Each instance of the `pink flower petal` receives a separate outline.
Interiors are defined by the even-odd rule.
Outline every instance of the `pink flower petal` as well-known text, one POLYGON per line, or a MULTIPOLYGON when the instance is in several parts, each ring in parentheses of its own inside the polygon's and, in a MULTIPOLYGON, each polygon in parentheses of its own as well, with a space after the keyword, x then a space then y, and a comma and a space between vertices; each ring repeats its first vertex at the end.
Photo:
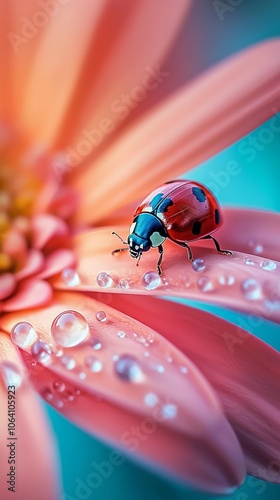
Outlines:
POLYGON ((43 279, 48 278, 60 272, 66 268, 73 268, 76 264, 76 259, 74 253, 70 250, 65 249, 61 249, 51 253, 50 255, 45 258, 45 265, 44 269, 38 276, 38 278, 43 279))
POLYGON ((1 446, 0 463, 0 468, 3 480, 0 487, 1 499, 12 498, 16 500, 33 499, 47 500, 60 498, 60 487, 57 475, 58 466, 55 454, 55 444, 50 429, 33 388, 28 379, 20 357, 15 350, 6 334, 0 331, 0 405, 2 409, 0 421, 0 442, 1 446), (15 492, 7 490, 14 485, 7 483, 8 479, 13 479, 12 475, 7 476, 15 466, 16 479, 15 492), (12 422, 13 403, 15 406, 15 431, 12 425, 8 425, 7 403, 10 402, 10 421, 12 422), (9 369, 10 376, 10 385, 21 383, 15 390, 11 389, 8 396, 5 379, 9 369), (9 457, 12 457, 15 450, 15 465, 12 461, 8 462, 9 457), (15 434, 9 434, 8 429, 15 432, 15 434))
MULTIPOLYGON (((39 370, 34 379, 41 392, 51 404, 95 434, 129 452, 138 451, 140 457, 178 478, 204 490, 218 493, 227 492, 241 483, 244 477, 243 457, 233 431, 224 417, 220 404, 211 387, 189 359, 157 333, 127 316, 103 304, 101 309, 107 314, 107 321, 99 322, 95 315, 100 309, 100 303, 87 297, 72 293, 56 294, 51 306, 38 310, 3 316, 2 324, 8 331, 18 319, 30 322, 39 334, 41 339, 50 345, 54 352, 62 345, 63 353, 53 354, 45 364, 47 373, 39 370), (71 346, 71 335, 60 336, 60 345, 55 346, 50 334, 51 321, 66 310, 80 312, 87 321, 90 328, 90 337, 75 346, 71 346), (136 447, 131 446, 130 433, 136 425, 148 428, 149 438, 138 443, 136 447), (126 358, 136 362, 132 372, 125 371, 123 376, 117 376, 118 361, 126 358), (73 393, 75 386, 82 394, 73 393), (94 349, 97 343, 102 343, 101 348, 94 349), (58 381, 70 386, 64 388, 58 381)), ((33 350, 27 347, 26 352, 30 354, 33 350)), ((52 329, 52 334, 57 340, 56 332, 52 329)))
MULTIPOLYGON (((143 294, 167 296, 178 296, 213 303, 265 317, 274 321, 280 322, 280 262, 257 256, 237 252, 231 257, 217 253, 212 242, 200 241, 192 245, 195 261, 192 265, 187 256, 187 251, 170 241, 164 242, 164 254, 161 279, 157 276, 156 265, 158 258, 157 248, 152 250, 143 255, 138 267, 126 251, 112 257, 111 251, 120 246, 119 241, 112 233, 112 227, 97 230, 87 231, 77 236, 74 241, 76 255, 78 256, 78 264, 77 271, 82 282, 74 289, 84 291, 95 291, 115 293, 143 294), (98 278, 101 272, 105 272, 109 277, 107 287, 98 286, 98 278), (150 287, 144 281, 150 278, 154 281, 150 287)), ((59 276, 52 284, 56 289, 64 289, 68 288, 59 276)), ((127 239, 127 229, 120 227, 115 229, 123 238, 127 239)), ((258 211, 255 218, 258 220, 258 211)))
POLYGON ((42 267, 44 262, 44 258, 42 253, 38 250, 32 249, 28 252, 25 264, 23 268, 15 274, 17 280, 21 280, 26 278, 39 272, 39 271, 42 267))
POLYGON ((276 113, 276 109, 279 104, 280 94, 279 80, 280 76, 280 65, 278 56, 280 47, 279 38, 249 48, 212 68, 203 75, 180 90, 145 116, 125 133, 97 159, 85 169, 79 169, 73 181, 81 194, 82 202, 77 213, 77 219, 84 223, 99 221, 107 217, 117 209, 147 194, 166 180, 173 179, 236 141, 276 113), (123 185, 126 189, 123 197, 123 185))
POLYGON ((175 303, 162 301, 149 297, 111 295, 111 305, 160 332, 164 337, 175 345, 191 359, 199 368, 216 390, 222 401, 228 418, 238 436, 246 456, 248 473, 271 482, 280 483, 279 469, 280 453, 280 397, 279 388, 280 366, 280 353, 255 337, 244 329, 208 313, 175 303))
POLYGON ((35 278, 31 278, 20 283, 17 288, 16 294, 12 297, 6 300, 3 304, 3 311, 15 311, 33 307, 39 307, 49 302, 52 296, 52 289, 49 283, 35 278))
POLYGON ((37 249, 42 249, 52 239, 63 238, 68 236, 69 230, 67 224, 61 219, 52 215, 46 214, 40 214, 33 217, 32 221, 33 241, 32 240, 33 246, 37 249))
POLYGON ((11 295, 14 290, 16 285, 16 281, 15 276, 11 273, 5 273, 0 275, 0 300, 2 300, 11 295))
POLYGON ((5 236, 2 245, 2 251, 10 256, 12 260, 13 260, 17 267, 21 268, 25 263, 27 255, 27 248, 26 239, 24 235, 18 229, 12 228, 5 236))

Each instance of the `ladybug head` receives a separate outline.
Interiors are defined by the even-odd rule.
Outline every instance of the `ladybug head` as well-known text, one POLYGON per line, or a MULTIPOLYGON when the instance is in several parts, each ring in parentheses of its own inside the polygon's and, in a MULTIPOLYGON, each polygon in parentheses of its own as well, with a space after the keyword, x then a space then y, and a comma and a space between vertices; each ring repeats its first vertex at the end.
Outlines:
POLYGON ((140 259, 141 256, 143 252, 147 252, 151 247, 151 245, 148 239, 141 237, 136 234, 132 232, 128 237, 128 241, 130 256, 134 258, 140 259))

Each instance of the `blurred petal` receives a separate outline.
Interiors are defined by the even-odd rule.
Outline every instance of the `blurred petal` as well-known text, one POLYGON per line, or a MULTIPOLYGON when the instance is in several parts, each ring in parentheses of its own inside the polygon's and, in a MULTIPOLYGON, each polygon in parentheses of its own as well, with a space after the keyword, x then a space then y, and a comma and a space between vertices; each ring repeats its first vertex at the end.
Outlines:
POLYGON ((38 249, 42 249, 51 239, 56 239, 60 238, 67 237, 69 233, 69 229, 66 223, 61 219, 55 216, 47 214, 39 214, 34 216, 32 221, 33 241, 33 246, 38 249))
MULTIPOLYGON (((187 256, 187 251, 170 241, 164 243, 165 252, 162 267, 163 273, 160 279, 156 274, 156 265, 158 258, 157 249, 152 250, 143 255, 138 267, 127 251, 112 257, 111 253, 118 245, 118 239, 112 234, 112 228, 106 228, 95 230, 87 231, 77 236, 74 241, 75 251, 78 258, 78 264, 77 271, 82 282, 74 289, 84 291, 97 291, 115 293, 143 294, 169 296, 178 296, 213 303, 265 317, 280 323, 280 262, 268 260, 264 257, 254 256, 237 252, 231 257, 217 253, 213 248, 212 242, 200 241, 191 245, 195 260, 192 266, 187 256), (99 286, 97 280, 101 271, 109 275, 107 286, 99 286), (152 281, 151 285, 147 284, 147 279, 152 281)), ((60 277, 52 282, 53 286, 58 289, 64 289, 68 288, 60 277)), ((123 238, 127 238, 127 231, 122 226, 115 229, 123 238)))
POLYGON ((248 473, 271 482, 280 483, 279 469, 280 457, 280 397, 279 388, 280 366, 280 354, 269 346, 242 328, 206 312, 171 302, 166 303, 152 297, 116 296, 111 295, 111 305, 132 316, 150 327, 154 328, 189 357, 199 368, 216 390, 222 401, 228 418, 238 436, 246 456, 248 473))
MULTIPOLYGON (((46 369, 52 374, 52 378, 38 371, 37 378, 41 393, 57 408, 95 434, 131 452, 138 450, 140 456, 162 468, 178 478, 207 491, 226 493, 244 480, 244 467, 242 454, 234 434, 223 415, 220 404, 211 387, 189 359, 157 333, 125 315, 105 305, 101 306, 107 317, 107 321, 99 322, 95 315, 100 309, 100 303, 87 297, 72 293, 57 293, 51 305, 38 311, 26 311, 19 314, 5 315, 2 319, 2 324, 8 332, 16 321, 28 321, 33 325, 42 340, 52 347, 54 353, 57 348, 50 335, 50 326, 55 317, 66 310, 81 312, 90 326, 90 337, 72 347, 70 332, 64 333, 63 351, 58 358, 55 353, 46 364, 46 369), (117 363, 125 359, 134 360, 134 369, 121 376, 117 363), (136 439, 137 446, 132 446, 135 423, 143 430, 150 425, 147 437, 136 439), (71 389, 60 386, 64 380, 71 389), (74 386, 81 391, 81 396, 74 392, 74 386), (147 404, 147 393, 151 397, 147 404), (101 348, 93 348, 99 343, 101 348)), ((26 352, 30 353, 31 349, 27 347, 26 352)))
POLYGON ((0 275, 0 300, 2 300, 11 295, 14 290, 16 286, 16 281, 15 276, 11 273, 4 273, 0 275))
POLYGON ((27 254, 27 256, 25 264, 23 268, 15 274, 18 281, 19 280, 24 279, 38 272, 42 267, 44 262, 44 258, 42 253, 38 250, 34 249, 31 249, 27 254))
POLYGON ((52 296, 52 289, 49 283, 35 278, 30 278, 20 283, 17 287, 15 295, 8 299, 3 303, 2 311, 16 311, 27 308, 35 307, 39 307, 49 302, 52 296))
POLYGON ((67 249, 60 249, 53 252, 45 258, 44 265, 44 270, 36 276, 41 279, 45 279, 50 277, 60 272, 66 268, 73 268, 76 264, 76 259, 73 252, 67 249))
POLYGON ((105 218, 116 209, 146 195, 158 185, 183 173, 239 139, 274 114, 280 99, 280 89, 279 85, 280 71, 279 55, 280 43, 278 39, 265 42, 244 51, 208 71, 197 80, 180 90, 134 125, 97 160, 85 170, 78 169, 73 181, 81 194, 82 200, 78 213, 78 219, 83 222, 94 222, 105 218), (125 196, 123 196, 123 186, 125 186, 125 196))
POLYGON ((0 433, 1 445, 0 468, 1 472, 5 478, 0 487, 1 498, 13 498, 17 500, 27 499, 56 500, 60 498, 60 486, 58 480, 58 466, 55 454, 55 444, 45 417, 33 388, 29 382, 22 362, 6 334, 0 331, 0 404, 2 409, 0 421, 0 433), (10 473, 12 465, 15 467, 16 479, 15 492, 7 491, 13 484, 6 482, 13 477, 7 477, 6 474, 10 473), (9 400, 11 411, 10 419, 12 420, 13 403, 15 406, 15 431, 8 423, 7 406, 9 400), (13 455, 13 442, 15 447, 15 464, 12 462, 8 463, 9 456, 13 455), (15 391, 11 389, 8 396, 7 385, 16 385, 15 391), (10 435, 8 429, 16 434, 10 435))

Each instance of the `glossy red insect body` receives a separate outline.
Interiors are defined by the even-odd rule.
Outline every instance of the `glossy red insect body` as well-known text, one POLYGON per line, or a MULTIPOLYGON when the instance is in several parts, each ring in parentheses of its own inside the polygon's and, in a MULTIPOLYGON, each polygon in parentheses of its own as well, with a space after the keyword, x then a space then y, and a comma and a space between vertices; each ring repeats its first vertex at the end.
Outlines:
POLYGON ((193 261, 193 255, 188 243, 203 238, 208 238, 214 241, 217 251, 224 254, 232 255, 231 251, 221 250, 217 240, 211 236, 221 225, 221 210, 215 197, 206 187, 194 181, 176 180, 167 183, 153 191, 136 209, 127 242, 123 241, 129 247, 115 250, 114 253, 124 250, 129 250, 132 257, 140 260, 142 253, 153 247, 157 247, 160 255, 157 265, 157 272, 161 274, 160 266, 163 255, 163 242, 168 238, 178 245, 185 247, 188 251, 189 260, 193 261))

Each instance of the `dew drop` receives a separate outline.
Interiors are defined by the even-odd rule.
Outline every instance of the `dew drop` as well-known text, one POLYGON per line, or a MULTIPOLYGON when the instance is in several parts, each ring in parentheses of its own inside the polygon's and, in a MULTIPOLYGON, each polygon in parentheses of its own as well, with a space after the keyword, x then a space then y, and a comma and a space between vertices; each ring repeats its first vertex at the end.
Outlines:
POLYGON ((78 375, 81 380, 85 380, 86 378, 86 373, 84 372, 80 372, 79 375, 78 375))
POLYGON ((159 275, 155 272, 151 271, 149 271, 145 273, 142 279, 142 284, 146 290, 153 290, 157 288, 161 285, 161 279, 159 275))
POLYGON ((70 311, 65 311, 59 314, 54 320, 51 327, 51 333, 53 338, 58 345, 64 347, 69 348, 75 346, 79 344, 85 340, 89 333, 89 327, 87 322, 83 316, 79 313, 75 311, 69 310, 70 311))
POLYGON ((200 276, 197 281, 197 286, 199 289, 200 290, 204 292, 210 292, 214 290, 214 286, 212 281, 206 276, 200 276))
POLYGON ((41 363, 47 363, 50 359, 52 352, 50 346, 44 342, 40 340, 37 340, 32 346, 31 350, 31 354, 33 358, 37 361, 41 363))
POLYGON ((265 299, 264 305, 265 309, 270 313, 277 312, 275 311, 280 311, 280 301, 278 300, 273 300, 267 299, 266 301, 265 299))
POLYGON ((235 281, 235 279, 233 275, 221 275, 218 280, 219 284, 223 286, 230 286, 234 285, 235 281))
POLYGON ((206 266, 204 260, 201 258, 196 258, 192 263, 192 267, 194 271, 198 272, 202 272, 205 268, 206 266))
POLYGON ((123 338, 122 339, 126 337, 126 333, 123 331, 119 331, 117 334, 119 338, 123 338))
POLYGON ((61 274, 61 278, 64 284, 69 287, 69 288, 78 286, 81 282, 80 277, 76 270, 71 268, 67 268, 63 270, 61 274))
POLYGON ((242 289, 246 298, 249 300, 258 300, 262 298, 262 289, 260 284, 257 280, 252 278, 247 278, 249 279, 244 280, 242 284, 242 289))
POLYGON ((256 265, 256 262, 249 258, 246 258, 244 261, 246 265, 252 266, 256 265))
POLYGON ((62 407, 63 409, 64 404, 65 403, 61 400, 59 400, 59 402, 58 400, 56 404, 57 408, 61 409, 62 407))
POLYGON ((44 401, 51 402, 52 402, 54 398, 54 396, 51 390, 48 387, 44 388, 41 392, 41 396, 46 400, 44 401))
POLYGON ((102 347, 102 345, 99 339, 93 338, 91 340, 90 338, 90 343, 91 347, 95 350, 100 350, 102 347))
POLYGON ((97 275, 96 281, 99 286, 103 288, 108 288, 113 286, 114 282, 112 278, 109 274, 105 272, 102 272, 97 275))
POLYGON ((88 355, 85 359, 85 364, 89 370, 95 373, 100 372, 102 369, 102 362, 98 359, 95 357, 91 355, 88 355))
POLYGON ((183 286, 187 288, 190 287, 191 283, 191 277, 189 275, 185 275, 181 277, 181 281, 183 286))
POLYGON ((144 398, 144 401, 147 406, 152 407, 156 406, 159 400, 157 395, 153 393, 147 393, 144 398))
POLYGON ((68 370, 71 370, 75 368, 76 364, 75 359, 67 355, 63 355, 60 359, 61 364, 68 370))
POLYGON ((131 286, 130 285, 128 280, 123 278, 124 279, 120 279, 118 286, 119 288, 123 289, 127 289, 131 286))
POLYGON ((171 419, 175 417, 176 417, 177 413, 177 409, 176 405, 172 404, 167 404, 163 406, 161 411, 162 415, 165 419, 171 419))
POLYGON ((276 269, 277 268, 277 264, 273 261, 267 260, 265 260, 260 263, 260 267, 265 270, 272 271, 276 269))
POLYGON ((134 356, 128 355, 121 355, 115 363, 115 372, 120 379, 129 382, 139 382, 143 380, 143 373, 138 361, 134 356))
POLYGON ((263 251, 263 247, 261 243, 254 241, 256 240, 251 239, 250 241, 249 239, 248 245, 252 250, 254 254, 261 254, 263 251))
POLYGON ((13 343, 19 347, 23 348, 28 346, 35 342, 37 338, 37 334, 35 330, 31 324, 27 322, 20 322, 13 326, 12 330, 11 331, 11 339, 13 343))
POLYGON ((106 322, 107 318, 107 316, 105 312, 103 311, 99 311, 96 313, 96 317, 97 321, 102 322, 106 322))
POLYGON ((75 400, 75 396, 73 392, 69 390, 66 390, 63 394, 63 400, 67 402, 73 402, 75 400))
POLYGON ((181 372, 185 374, 185 373, 189 372, 188 371, 187 367, 183 366, 181 366, 180 369, 181 372))
POLYGON ((157 365, 156 367, 156 371, 159 373, 163 373, 165 370, 164 366, 162 365, 157 365))
POLYGON ((54 390, 58 392, 63 392, 66 388, 65 383, 63 381, 59 380, 58 380, 54 382, 53 385, 54 390))
POLYGON ((15 364, 9 361, 1 361, 0 364, 0 375, 3 382, 7 390, 9 386, 14 386, 16 389, 20 387, 22 381, 22 377, 19 370, 15 364))

